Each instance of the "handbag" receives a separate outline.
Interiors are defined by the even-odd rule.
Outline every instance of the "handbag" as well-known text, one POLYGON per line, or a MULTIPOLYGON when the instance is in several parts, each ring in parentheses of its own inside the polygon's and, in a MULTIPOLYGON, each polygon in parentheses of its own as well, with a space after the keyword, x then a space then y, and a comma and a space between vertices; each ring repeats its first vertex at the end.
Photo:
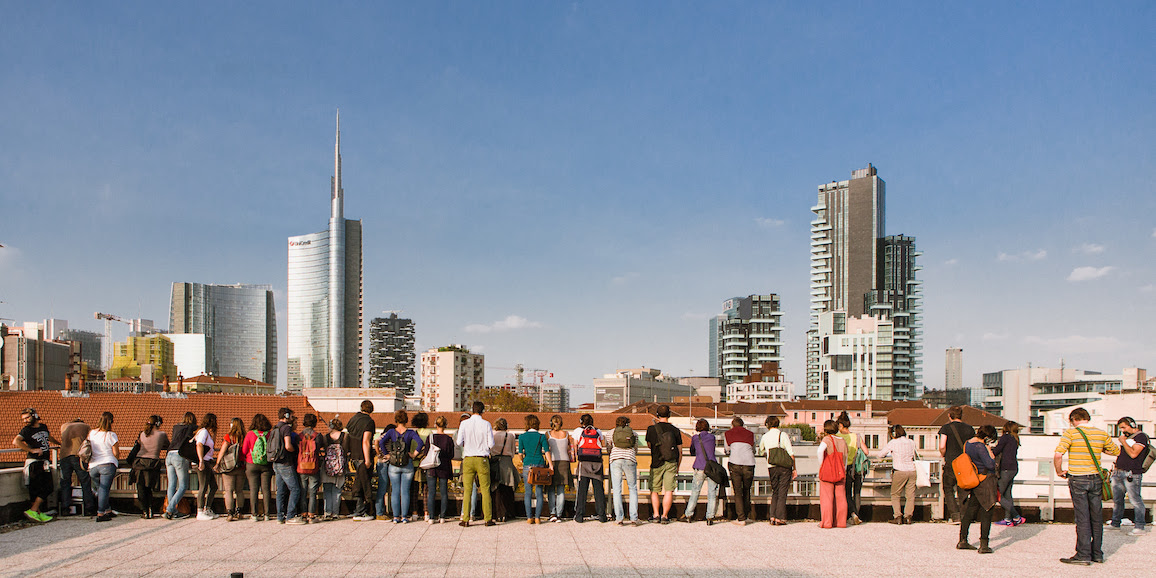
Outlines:
POLYGON ((418 467, 423 470, 428 470, 438 467, 441 463, 440 456, 441 448, 432 443, 432 436, 435 434, 431 434, 427 439, 427 444, 428 450, 425 455, 421 460, 418 467))
POLYGON ((831 452, 824 455, 818 474, 818 478, 822 482, 837 484, 843 482, 846 477, 845 457, 838 449, 836 440, 837 436, 829 435, 831 446, 831 452))
POLYGON ((795 467, 795 460, 786 449, 781 446, 781 440, 783 432, 779 430, 779 438, 777 442, 780 446, 768 449, 766 457, 769 465, 788 468, 793 470, 795 467))
POLYGON ((922 460, 918 458, 918 454, 916 452, 914 463, 916 475, 915 483, 917 488, 922 487, 931 487, 931 462, 926 460, 922 460))
MULTIPOLYGON (((709 457, 705 459, 704 475, 717 484, 724 486, 729 483, 728 475, 726 469, 721 466, 718 462, 709 457)), ((707 456, 704 443, 703 445, 701 434, 695 436, 701 452, 704 456, 707 456)))
POLYGON ((88 471, 90 462, 92 458, 92 448, 91 441, 87 439, 83 440, 77 453, 77 457, 79 458, 81 468, 86 471, 88 471))
POLYGON ((532 466, 530 469, 530 473, 528 479, 529 485, 535 485, 546 486, 551 485, 553 477, 553 472, 549 467, 541 466, 532 466))
POLYGON ((1113 498, 1110 476, 1109 471, 1101 467, 1098 459, 1098 455, 1093 450, 1087 437, 1078 426, 1076 429, 1084 440, 1102 482, 1102 500, 1112 500, 1113 498))
POLYGON ((134 466, 141 448, 140 436, 139 435, 134 445, 131 449, 127 457, 126 462, 130 468, 133 468, 134 466))

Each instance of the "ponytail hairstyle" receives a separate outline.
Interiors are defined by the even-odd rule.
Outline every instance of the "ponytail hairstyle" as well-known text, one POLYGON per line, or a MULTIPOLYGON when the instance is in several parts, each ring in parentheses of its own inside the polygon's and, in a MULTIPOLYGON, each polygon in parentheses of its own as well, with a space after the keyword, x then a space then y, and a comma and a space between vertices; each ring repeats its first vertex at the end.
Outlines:
POLYGON ((197 422, 195 414, 192 412, 186 412, 183 417, 182 424, 185 425, 196 426, 197 422))
POLYGON ((101 431, 111 431, 112 425, 114 420, 113 413, 106 411, 102 413, 97 425, 97 429, 101 431))
POLYGON ((156 428, 160 427, 163 423, 163 419, 157 415, 151 415, 145 425, 144 434, 146 438, 152 435, 156 428))
POLYGON ((552 431, 559 431, 562 429, 563 421, 561 415, 555 415, 550 418, 550 423, 552 431))

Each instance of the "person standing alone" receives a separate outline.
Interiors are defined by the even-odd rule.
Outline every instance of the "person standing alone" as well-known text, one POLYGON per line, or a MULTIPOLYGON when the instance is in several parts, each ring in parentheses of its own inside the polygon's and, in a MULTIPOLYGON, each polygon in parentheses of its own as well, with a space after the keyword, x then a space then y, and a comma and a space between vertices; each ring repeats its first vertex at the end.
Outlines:
POLYGON ((49 467, 49 457, 50 443, 61 443, 52 437, 47 427, 41 420, 35 409, 27 408, 22 412, 21 417, 25 425, 15 437, 13 441, 14 446, 27 452, 24 468, 26 486, 32 503, 30 508, 24 512, 25 516, 35 522, 47 522, 53 519, 40 511, 53 491, 53 482, 49 467))

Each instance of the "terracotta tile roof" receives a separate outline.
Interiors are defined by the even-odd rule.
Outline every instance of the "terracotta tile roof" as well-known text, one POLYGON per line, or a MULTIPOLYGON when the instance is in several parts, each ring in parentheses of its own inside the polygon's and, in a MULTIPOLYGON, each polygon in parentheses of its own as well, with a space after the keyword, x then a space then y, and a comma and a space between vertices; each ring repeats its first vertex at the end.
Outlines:
POLYGON ((78 417, 90 425, 95 425, 103 411, 111 411, 114 415, 114 430, 120 440, 119 446, 131 447, 136 436, 143 428, 149 416, 155 414, 163 417, 163 429, 171 433, 173 426, 180 423, 186 411, 192 411, 199 419, 206 413, 216 413, 222 434, 227 430, 229 421, 234 417, 242 417, 247 427, 254 413, 263 413, 275 422, 278 409, 288 407, 300 416, 306 413, 317 413, 303 396, 287 395, 190 394, 184 399, 163 399, 159 393, 90 393, 88 397, 63 397, 59 391, 32 391, 28 392, 0 392, 0 448, 6 449, 13 448, 12 441, 23 425, 19 415, 25 407, 34 407, 55 438, 59 438, 61 425, 78 417))
MULTIPOLYGON (((258 380, 244 377, 222 376, 212 376, 203 374, 194 377, 182 379, 184 383, 210 383, 232 385, 256 385, 269 387, 273 387, 272 385, 258 380)), ((176 389, 176 383, 169 383, 174 392, 176 389)))
MULTIPOLYGON (((949 422, 948 409, 920 408, 901 408, 892 410, 887 415, 889 425, 918 426, 941 426, 949 422)), ((962 421, 973 426, 991 425, 997 427, 1001 427, 1008 421, 1004 418, 970 406, 964 406, 962 421)))

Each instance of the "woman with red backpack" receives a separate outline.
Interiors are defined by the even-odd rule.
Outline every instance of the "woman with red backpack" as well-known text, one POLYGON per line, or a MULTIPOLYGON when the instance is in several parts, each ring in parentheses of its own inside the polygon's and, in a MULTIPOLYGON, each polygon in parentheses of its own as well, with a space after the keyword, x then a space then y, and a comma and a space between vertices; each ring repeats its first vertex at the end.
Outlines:
POLYGON ((605 509, 606 505, 604 483, 603 450, 605 446, 605 440, 600 430, 594 427, 592 415, 587 413, 580 417, 581 426, 573 431, 572 438, 577 440, 575 452, 578 464, 577 473, 577 487, 574 520, 580 523, 584 521, 588 488, 593 484, 595 503, 595 513, 599 521, 603 523, 607 521, 605 509))
POLYGON ((839 425, 833 420, 825 420, 817 452, 820 463, 819 482, 819 490, 821 517, 821 528, 847 528, 847 501, 845 487, 846 468, 845 459, 847 448, 845 441, 839 436, 839 425))

